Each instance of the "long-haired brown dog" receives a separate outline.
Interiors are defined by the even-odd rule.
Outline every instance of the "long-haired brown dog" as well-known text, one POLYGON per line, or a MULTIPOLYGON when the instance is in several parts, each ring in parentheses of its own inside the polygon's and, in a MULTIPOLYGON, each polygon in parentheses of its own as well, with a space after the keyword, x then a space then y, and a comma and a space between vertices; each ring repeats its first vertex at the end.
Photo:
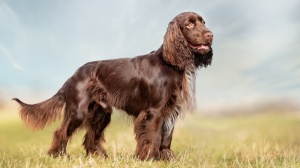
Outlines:
POLYGON ((65 154, 68 141, 74 131, 78 129, 81 125, 87 128, 83 145, 87 154, 103 155, 107 156, 106 152, 103 146, 104 140, 104 130, 110 122, 112 111, 112 107, 123 110, 130 115, 134 117, 134 130, 137 142, 136 153, 137 157, 142 160, 149 159, 163 159, 168 160, 174 156, 170 148, 174 126, 176 119, 186 111, 193 109, 194 103, 195 71, 200 67, 205 67, 211 64, 212 56, 213 55, 211 46, 213 38, 211 31, 205 27, 205 23, 202 17, 195 13, 191 12, 186 12, 178 15, 170 22, 161 47, 157 50, 148 54, 132 58, 98 61, 88 63, 79 68, 65 83, 53 97, 40 103, 30 105, 23 102, 16 98, 14 99, 21 105, 20 114, 21 118, 27 126, 35 130, 42 129, 47 125, 59 118, 63 108, 64 110, 63 121, 60 127, 55 131, 52 144, 48 152, 49 155, 57 156, 65 154))

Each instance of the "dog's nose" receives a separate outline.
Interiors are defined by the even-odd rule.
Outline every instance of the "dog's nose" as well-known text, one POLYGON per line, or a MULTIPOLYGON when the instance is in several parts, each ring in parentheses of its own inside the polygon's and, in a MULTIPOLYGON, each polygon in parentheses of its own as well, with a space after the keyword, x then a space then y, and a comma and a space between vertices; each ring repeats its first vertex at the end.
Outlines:
POLYGON ((212 40, 213 38, 213 33, 211 32, 206 32, 204 35, 205 38, 208 39, 212 40))

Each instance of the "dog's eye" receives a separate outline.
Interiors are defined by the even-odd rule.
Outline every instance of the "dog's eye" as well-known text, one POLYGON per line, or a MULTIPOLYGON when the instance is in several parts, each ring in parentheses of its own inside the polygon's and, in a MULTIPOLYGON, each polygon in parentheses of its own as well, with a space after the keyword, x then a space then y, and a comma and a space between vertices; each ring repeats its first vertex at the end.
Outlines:
POLYGON ((195 25, 192 23, 188 23, 186 26, 186 28, 190 29, 194 27, 195 25))
POLYGON ((202 20, 202 23, 205 24, 205 22, 206 21, 202 20))

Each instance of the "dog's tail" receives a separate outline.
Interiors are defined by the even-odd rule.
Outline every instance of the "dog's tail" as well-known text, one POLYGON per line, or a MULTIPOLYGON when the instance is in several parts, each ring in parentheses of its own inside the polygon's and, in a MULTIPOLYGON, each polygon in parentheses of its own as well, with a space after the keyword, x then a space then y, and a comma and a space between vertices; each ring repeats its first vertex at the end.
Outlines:
POLYGON ((61 113, 65 103, 64 99, 58 94, 56 94, 51 98, 47 100, 40 103, 34 104, 27 104, 16 98, 13 99, 21 105, 20 112, 20 116, 21 118, 24 122, 26 126, 33 130, 37 130, 42 129, 46 126, 59 119, 61 115, 61 113))

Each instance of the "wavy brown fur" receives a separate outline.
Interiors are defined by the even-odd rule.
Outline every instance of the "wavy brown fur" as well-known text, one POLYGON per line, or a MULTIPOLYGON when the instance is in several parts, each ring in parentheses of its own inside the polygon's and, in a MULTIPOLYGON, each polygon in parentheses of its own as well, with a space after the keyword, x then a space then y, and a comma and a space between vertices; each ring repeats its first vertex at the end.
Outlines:
POLYGON ((189 44, 184 37, 180 29, 179 24, 177 18, 174 18, 169 24, 167 31, 164 37, 163 50, 164 56, 163 54, 164 59, 172 65, 175 66, 181 70, 185 69, 186 67, 187 66, 192 64, 193 62, 193 54, 190 50, 189 48, 189 44))
POLYGON ((59 97, 55 96, 43 102, 35 104, 32 104, 32 105, 24 103, 20 100, 16 98, 12 99, 16 101, 21 105, 20 110, 20 116, 21 118, 24 122, 26 126, 33 130, 37 130, 42 129, 47 125, 50 124, 60 118, 63 106, 64 106, 64 101, 62 101, 59 97))
POLYGON ((100 104, 99 106, 96 102, 94 102, 89 105, 89 112, 85 118, 85 119, 86 133, 84 139, 83 146, 85 147, 86 151, 87 154, 98 155, 102 155, 107 158, 107 154, 103 146, 104 142, 105 144, 104 130, 110 122, 111 120, 112 109, 111 108, 103 109, 100 104))

